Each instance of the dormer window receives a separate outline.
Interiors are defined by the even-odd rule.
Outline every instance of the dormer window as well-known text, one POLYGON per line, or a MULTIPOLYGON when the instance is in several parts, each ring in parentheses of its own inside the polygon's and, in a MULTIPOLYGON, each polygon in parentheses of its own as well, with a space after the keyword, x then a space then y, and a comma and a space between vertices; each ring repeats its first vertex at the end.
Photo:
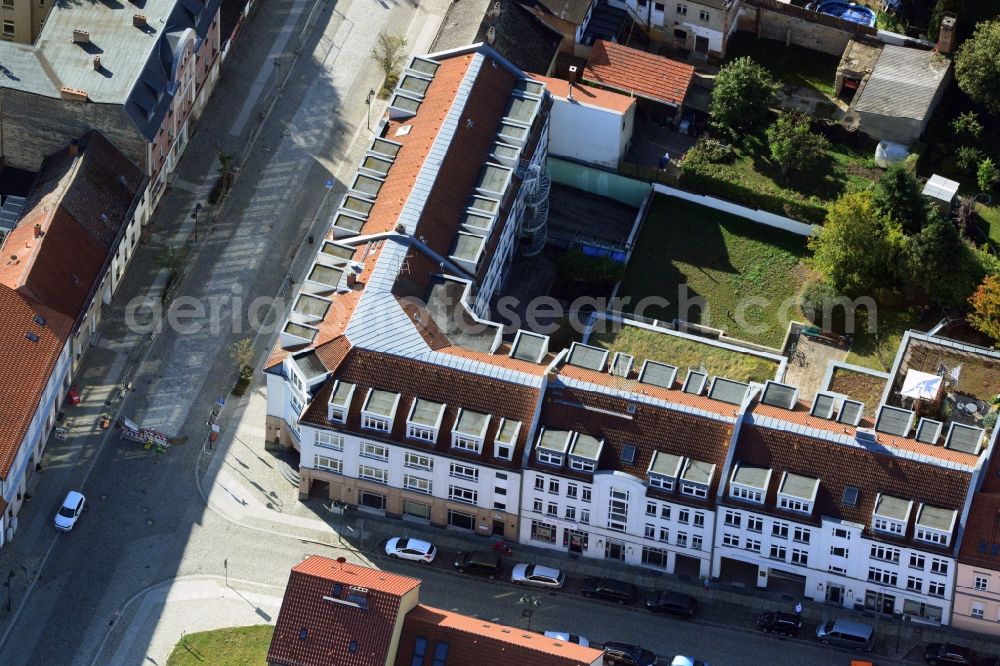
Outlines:
POLYGON ((877 498, 873 514, 872 525, 873 530, 896 536, 904 536, 912 507, 912 501, 885 495, 879 494, 877 498))
POLYGON ((658 451, 654 455, 647 470, 649 485, 652 487, 667 491, 674 491, 676 480, 680 473, 681 465, 683 461, 683 457, 658 451))
POLYGON ((490 419, 490 415, 463 409, 461 409, 452 431, 452 447, 458 449, 477 453, 481 453, 490 419))
POLYGON ((536 460, 540 463, 558 467, 562 467, 573 434, 571 431, 551 430, 543 428, 536 445, 536 460))
POLYGON ((691 459, 687 459, 680 477, 680 488, 681 494, 699 499, 707 498, 708 490, 714 476, 716 465, 710 463, 691 459))
POLYGON ((944 547, 948 547, 957 516, 957 511, 945 509, 924 504, 920 507, 917 518, 914 538, 921 541, 944 547))
POLYGON ((444 404, 417 398, 413 403, 407 421, 407 438, 428 442, 436 442, 442 417, 445 410, 444 404))
POLYGON ((370 389, 362 409, 362 428, 383 432, 390 432, 400 397, 399 393, 370 389))
POLYGON ((510 460, 513 458, 513 454, 521 426, 521 422, 507 419, 502 419, 495 438, 494 454, 497 459, 510 460))
POLYGON ((778 494, 778 507, 784 510, 806 514, 811 514, 814 505, 819 483, 818 479, 798 475, 785 472, 782 479, 778 494))
POLYGON ((603 441, 584 434, 576 434, 569 452, 570 468, 576 471, 587 472, 593 472, 596 468, 603 446, 603 441))
POLYGON ((345 423, 355 388, 354 384, 344 382, 337 380, 334 385, 328 403, 328 420, 332 423, 345 423))
POLYGON ((733 499, 758 504, 764 503, 771 476, 772 469, 751 466, 738 463, 731 478, 730 487, 730 495, 733 499))

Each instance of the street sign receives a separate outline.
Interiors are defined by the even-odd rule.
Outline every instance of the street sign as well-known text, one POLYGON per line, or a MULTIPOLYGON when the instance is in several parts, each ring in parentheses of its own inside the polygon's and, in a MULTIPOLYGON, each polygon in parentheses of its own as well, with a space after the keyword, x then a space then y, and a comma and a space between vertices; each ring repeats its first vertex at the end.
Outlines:
POLYGON ((225 405, 225 398, 223 397, 219 397, 217 401, 220 407, 225 405))
POLYGON ((332 179, 327 179, 325 182, 325 187, 328 189, 332 189, 334 184, 334 180, 332 179))

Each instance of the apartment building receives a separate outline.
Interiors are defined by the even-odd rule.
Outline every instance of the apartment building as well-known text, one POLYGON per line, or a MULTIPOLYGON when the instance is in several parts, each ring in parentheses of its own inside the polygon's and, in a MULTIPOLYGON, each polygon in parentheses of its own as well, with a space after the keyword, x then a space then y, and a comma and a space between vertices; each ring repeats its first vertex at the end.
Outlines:
POLYGON ((413 59, 403 74, 363 162, 295 296, 292 310, 266 367, 268 391, 267 434, 269 446, 293 446, 300 451, 301 494, 316 493, 369 510, 516 539, 520 492, 520 461, 536 419, 548 356, 547 337, 525 334, 512 344, 504 342, 501 326, 488 320, 492 298, 507 276, 516 251, 538 252, 545 244, 548 182, 545 166, 550 98, 543 88, 484 44, 413 59))
POLYGON ((602 651, 425 605, 419 602, 421 580, 346 562, 343 557, 335 560, 312 555, 291 570, 267 655, 267 663, 274 666, 318 666, 322 664, 340 664, 354 666, 465 666, 471 664, 530 664, 534 666, 600 666, 604 663, 602 651))
POLYGON ((750 385, 690 370, 683 383, 677 382, 678 368, 646 359, 634 372, 618 357, 610 364, 607 350, 574 343, 546 392, 542 412, 525 467, 520 542, 590 557, 617 560, 694 578, 710 576, 716 510, 715 501, 740 406, 750 385))
POLYGON ((0 420, 5 424, 0 433, 0 506, 3 512, 0 545, 13 538, 17 528, 17 514, 25 497, 28 476, 34 472, 84 353, 95 338, 102 305, 110 302, 137 242, 147 181, 142 171, 98 132, 91 132, 45 160, 34 187, 17 214, 20 220, 0 246, 5 259, 0 266, 0 420))
POLYGON ((974 496, 958 556, 955 595, 951 619, 952 627, 996 636, 1000 634, 1000 461, 994 456, 987 473, 982 476, 982 485, 974 496))
POLYGON ((741 0, 609 0, 609 5, 627 10, 634 20, 646 27, 648 32, 673 46, 695 53, 719 58, 724 57, 728 39, 736 29, 741 0))
POLYGON ((0 6, 0 16, 2 16, 2 30, 0 30, 0 39, 25 44, 31 44, 37 37, 51 8, 56 3, 51 0, 3 0, 0 6))
POLYGON ((219 76, 219 0, 150 0, 144 3, 53 3, 36 40, 0 41, 0 58, 7 74, 0 92, 0 149, 5 165, 36 172, 46 157, 92 130, 100 131, 150 178, 145 209, 152 211, 188 142, 192 124, 200 114, 219 76))

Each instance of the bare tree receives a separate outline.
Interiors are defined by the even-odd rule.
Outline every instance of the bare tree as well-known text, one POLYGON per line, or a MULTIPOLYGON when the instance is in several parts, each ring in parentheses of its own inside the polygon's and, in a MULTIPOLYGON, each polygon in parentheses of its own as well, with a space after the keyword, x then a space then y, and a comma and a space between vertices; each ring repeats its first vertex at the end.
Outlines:
POLYGON ((384 30, 379 33, 371 54, 377 62, 385 77, 381 91, 386 94, 394 88, 399 79, 400 69, 406 57, 405 49, 408 43, 404 36, 391 34, 384 30))

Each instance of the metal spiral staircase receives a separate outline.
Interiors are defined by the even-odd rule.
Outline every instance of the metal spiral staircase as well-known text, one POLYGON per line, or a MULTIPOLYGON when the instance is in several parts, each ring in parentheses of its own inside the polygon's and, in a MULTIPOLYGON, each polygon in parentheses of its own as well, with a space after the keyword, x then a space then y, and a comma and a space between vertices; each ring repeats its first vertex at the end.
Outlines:
POLYGON ((551 180, 547 167, 543 164, 528 166, 525 176, 524 183, 526 190, 524 201, 525 211, 521 229, 521 237, 523 241, 521 251, 522 256, 527 257, 537 256, 544 248, 547 238, 547 224, 549 208, 549 195, 551 187, 551 180))

